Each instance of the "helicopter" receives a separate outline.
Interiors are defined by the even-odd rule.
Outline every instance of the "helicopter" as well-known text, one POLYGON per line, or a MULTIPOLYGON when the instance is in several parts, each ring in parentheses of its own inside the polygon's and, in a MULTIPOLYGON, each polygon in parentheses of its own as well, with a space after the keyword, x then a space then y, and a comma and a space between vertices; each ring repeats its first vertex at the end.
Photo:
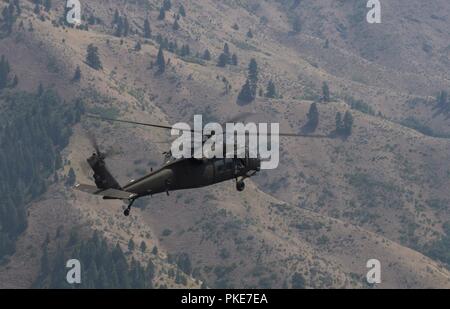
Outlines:
MULTIPOLYGON (((102 152, 94 138, 91 142, 95 152, 86 160, 93 173, 95 185, 81 184, 76 184, 74 189, 91 194, 101 196, 106 200, 119 200, 128 201, 128 205, 124 211, 124 216, 129 216, 133 203, 139 198, 164 193, 168 195, 174 191, 199 188, 208 186, 230 180, 236 180, 236 190, 241 193, 245 188, 245 180, 256 175, 261 169, 261 159, 258 155, 256 158, 249 155, 249 147, 235 149, 234 155, 221 158, 200 158, 188 157, 174 158, 171 151, 165 152, 165 163, 157 169, 138 179, 130 181, 128 184, 121 186, 108 170, 105 160, 108 156, 108 152, 102 152)), ((87 117, 103 121, 130 124, 168 130, 172 131, 173 127, 163 125, 139 122, 129 120, 108 118, 95 115, 86 115, 87 117)), ((287 133, 278 133, 282 137, 326 138, 329 136, 287 133)), ((215 134, 204 135, 201 131, 203 144, 215 134)), ((192 133, 199 133, 193 130, 188 130, 192 133)))

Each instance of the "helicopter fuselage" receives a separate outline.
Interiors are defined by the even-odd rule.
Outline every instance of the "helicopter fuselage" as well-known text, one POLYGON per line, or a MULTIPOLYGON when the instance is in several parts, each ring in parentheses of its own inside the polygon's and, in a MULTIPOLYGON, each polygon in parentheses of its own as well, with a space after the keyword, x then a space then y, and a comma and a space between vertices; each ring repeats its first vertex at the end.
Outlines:
POLYGON ((226 158, 221 159, 207 159, 203 160, 187 159, 176 160, 168 163, 161 168, 137 180, 132 181, 123 187, 124 191, 136 194, 139 197, 161 193, 203 187, 240 177, 246 178, 251 173, 255 173, 259 171, 260 165, 259 159, 243 158, 245 159, 226 158))

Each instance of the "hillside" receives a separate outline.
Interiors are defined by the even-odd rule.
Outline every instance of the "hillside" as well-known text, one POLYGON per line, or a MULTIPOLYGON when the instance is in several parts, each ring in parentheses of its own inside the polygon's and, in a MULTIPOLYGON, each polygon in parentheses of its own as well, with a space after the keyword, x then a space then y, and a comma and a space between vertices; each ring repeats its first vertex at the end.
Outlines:
MULTIPOLYGON (((82 117, 78 123, 71 123, 71 138, 61 151, 62 167, 57 169, 45 192, 27 203, 27 228, 17 237, 15 253, 5 258, 0 266, 0 287, 26 288, 34 285, 42 270, 43 251, 57 255, 75 229, 86 241, 97 230, 112 248, 119 244, 130 263, 133 258, 145 266, 150 259, 155 266, 154 287, 292 287, 293 273, 301 274, 306 288, 368 288, 365 278, 367 259, 378 258, 383 266, 381 288, 450 288, 450 267, 435 248, 445 236, 445 223, 449 222, 450 148, 450 128, 446 111, 438 112, 435 98, 438 92, 450 89, 448 31, 450 3, 436 0, 431 6, 415 0, 406 6, 389 2, 383 10, 383 23, 375 29, 364 22, 365 10, 354 1, 210 1, 182 1, 187 15, 180 18, 178 31, 173 26, 181 2, 174 1, 164 20, 159 20, 161 1, 109 1, 83 3, 83 29, 72 28, 59 21, 64 11, 61 4, 56 4, 47 12, 43 7, 37 15, 31 2, 20 0, 22 11, 16 18, 11 32, 0 39, 0 55, 5 55, 19 84, 1 92, 36 92, 40 84, 57 92, 63 105, 78 99, 82 100, 86 112, 167 125, 181 121, 192 122, 194 114, 201 114, 209 120, 225 121, 242 112, 253 112, 255 121, 280 122, 284 132, 299 132, 305 124, 310 105, 322 96, 322 82, 328 82, 331 92, 331 102, 318 104, 320 119, 316 133, 329 134, 335 130, 335 113, 351 110, 354 120, 353 134, 347 138, 282 140, 280 167, 273 171, 264 171, 247 182, 247 190, 238 194, 233 183, 229 182, 202 189, 178 192, 144 199, 128 219, 122 216, 122 203, 106 201, 73 191, 67 181, 70 169, 74 170, 77 182, 90 183, 80 163, 92 153, 86 132, 94 132, 103 148, 118 145, 124 153, 108 160, 109 167, 121 184, 138 177, 162 163, 162 154, 169 147, 170 137, 162 131, 98 122, 82 117), (264 91, 269 80, 275 82, 280 98, 258 96, 251 104, 240 106, 236 102, 239 91, 245 82, 248 64, 253 57, 259 66, 258 88, 264 91), (94 71, 85 61, 88 44, 98 47, 103 69, 94 71), (238 61, 237 65, 216 66, 226 42, 238 61), (121 18, 127 17, 130 29, 126 35, 117 36, 117 25, 112 25, 116 11, 121 18), (160 44, 165 45, 166 71, 156 75, 156 58, 160 44), (129 239, 139 246, 144 241, 148 250, 128 250, 129 239), (302 25, 300 33, 292 33, 292 21, 299 17, 302 25), (150 20, 151 38, 144 38, 144 21, 150 20), (173 47, 189 44, 190 52, 184 55, 173 47), (80 81, 72 81, 77 65, 82 73, 80 81), (206 48, 211 54, 211 61, 202 58, 206 48), (358 99, 362 102, 359 108, 351 107, 358 99)), ((7 107, 2 93, 0 107, 7 107)))

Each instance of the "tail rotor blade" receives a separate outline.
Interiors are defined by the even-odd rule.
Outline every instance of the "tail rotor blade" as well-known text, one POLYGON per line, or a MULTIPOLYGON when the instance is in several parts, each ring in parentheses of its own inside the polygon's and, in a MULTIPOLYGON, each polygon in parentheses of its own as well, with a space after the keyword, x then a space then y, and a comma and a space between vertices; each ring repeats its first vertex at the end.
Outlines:
POLYGON ((89 141, 90 141, 91 145, 95 150, 95 151, 98 155, 100 152, 99 146, 97 140, 95 136, 92 132, 88 131, 87 132, 86 134, 89 141))

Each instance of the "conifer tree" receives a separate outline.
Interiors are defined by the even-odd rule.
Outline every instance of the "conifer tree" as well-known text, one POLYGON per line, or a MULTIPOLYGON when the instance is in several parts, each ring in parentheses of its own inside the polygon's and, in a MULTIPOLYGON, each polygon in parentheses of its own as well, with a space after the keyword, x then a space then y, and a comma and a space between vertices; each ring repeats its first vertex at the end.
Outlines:
POLYGON ((184 6, 182 5, 180 5, 179 10, 179 15, 183 17, 186 17, 186 11, 184 6))
POLYGON ((150 23, 148 19, 149 18, 145 19, 144 24, 144 37, 148 39, 152 38, 151 37, 151 30, 150 23))
POLYGON ((74 74, 72 81, 77 82, 81 80, 81 70, 79 66, 77 66, 77 67, 74 74))
POLYGON ((103 68, 102 65, 98 52, 98 48, 92 44, 89 44, 87 48, 86 63, 92 68, 96 70, 99 70, 103 68))
POLYGON ((307 115, 307 122, 306 126, 309 130, 314 131, 315 131, 318 125, 319 121, 319 114, 316 103, 312 103, 310 107, 309 111, 307 115))
POLYGON ((207 61, 210 61, 211 59, 211 55, 208 49, 206 49, 204 53, 202 58, 207 61))
POLYGON ((346 111, 345 115, 344 113, 343 124, 343 134, 349 136, 352 134, 353 124, 353 117, 350 111, 346 111))
POLYGON ((241 90, 238 95, 238 100, 240 103, 244 103, 247 104, 253 101, 255 98, 253 94, 253 92, 250 85, 250 81, 247 79, 241 90))
POLYGON ((128 243, 128 249, 130 252, 134 251, 135 247, 135 244, 132 238, 131 237, 128 243))
POLYGON ((238 58, 236 54, 233 54, 231 60, 231 64, 235 66, 239 65, 238 64, 238 58))
POLYGON ((300 33, 302 29, 302 27, 301 22, 299 17, 298 17, 294 19, 293 26, 292 25, 294 33, 300 33))
POLYGON ((174 31, 175 30, 176 31, 180 29, 180 26, 177 20, 175 18, 175 20, 172 27, 174 31))
POLYGON ((163 49, 161 46, 158 52, 156 64, 158 67, 158 73, 162 74, 163 73, 165 72, 166 66, 163 50, 163 49))
POLYGON ((325 102, 330 102, 330 92, 329 87, 327 82, 323 82, 322 89, 322 101, 325 102))
POLYGON ((160 10, 158 18, 158 20, 164 20, 165 18, 165 16, 166 12, 162 6, 160 9, 160 10))
POLYGON ((258 81, 258 66, 256 60, 253 58, 252 58, 249 65, 248 72, 248 79, 250 83, 251 90, 254 97, 256 96, 257 85, 258 81))
POLYGON ((164 0, 163 3, 163 8, 165 11, 169 11, 171 8, 172 7, 171 0, 164 0))
POLYGON ((8 61, 3 54, 0 59, 0 90, 1 90, 7 87, 9 80, 10 66, 8 61))
POLYGON ((271 79, 268 83, 266 92, 265 96, 268 98, 275 98, 279 95, 277 95, 276 87, 273 81, 271 79))
POLYGON ((143 241, 142 240, 140 247, 141 252, 144 253, 146 252, 147 248, 147 246, 145 242, 143 241))
POLYGON ((140 51, 142 47, 140 42, 138 40, 135 45, 135 51, 140 51))
POLYGON ((44 0, 44 5, 45 11, 49 12, 51 9, 52 5, 51 0, 44 0))
POLYGON ((217 66, 220 67, 224 67, 228 64, 229 60, 229 58, 225 53, 221 53, 218 60, 217 66))

